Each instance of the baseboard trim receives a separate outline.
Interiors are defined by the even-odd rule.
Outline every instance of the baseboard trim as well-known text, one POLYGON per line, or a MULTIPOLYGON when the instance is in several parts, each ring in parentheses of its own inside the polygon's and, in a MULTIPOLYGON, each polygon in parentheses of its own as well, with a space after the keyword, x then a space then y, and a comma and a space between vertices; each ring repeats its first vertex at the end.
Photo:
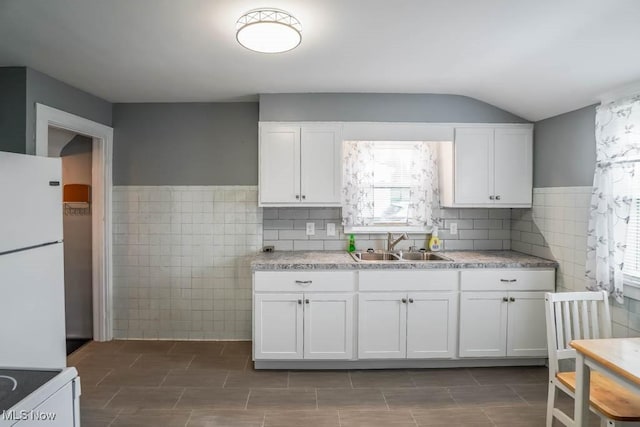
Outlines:
POLYGON ((510 358, 508 359, 467 359, 445 360, 380 360, 328 361, 289 360, 267 361, 262 360, 254 361, 254 367, 256 370, 265 369, 277 369, 281 370, 290 369, 327 370, 372 369, 402 369, 425 368, 447 368, 480 367, 521 366, 542 366, 546 365, 546 358, 510 358))

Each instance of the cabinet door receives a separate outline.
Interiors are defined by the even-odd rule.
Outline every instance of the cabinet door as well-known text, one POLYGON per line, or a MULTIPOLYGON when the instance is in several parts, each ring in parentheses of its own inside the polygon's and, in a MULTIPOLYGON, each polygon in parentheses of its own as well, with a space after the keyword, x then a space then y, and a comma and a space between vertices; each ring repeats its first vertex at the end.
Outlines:
POLYGON ((547 357, 546 332, 546 323, 544 301, 544 292, 509 292, 507 336, 507 356, 536 357, 547 357))
POLYGON ((292 126, 272 126, 264 124, 260 129, 260 171, 259 194, 261 203, 294 203, 300 201, 300 128, 292 126))
POLYGON ((450 358, 455 357, 456 351, 457 321, 457 293, 451 292, 430 292, 428 293, 412 293, 408 294, 407 331, 407 358, 450 358))
POLYGON ((340 204, 341 200, 342 154, 342 144, 340 128, 336 126, 328 126, 318 127, 310 125, 303 125, 301 133, 301 198, 304 203, 340 204))
POLYGON ((359 297, 358 318, 358 358, 363 359, 394 359, 406 357, 406 321, 407 303, 403 302, 407 297, 405 293, 361 293, 359 297))
POLYGON ((508 303, 502 300, 508 295, 504 292, 462 292, 460 299, 460 328, 459 357, 504 357, 506 353, 506 339, 508 303))
POLYGON ((304 359, 351 359, 353 355, 353 294, 305 294, 304 315, 304 359))
POLYGON ((495 156, 494 183, 494 193, 496 197, 495 205, 518 205, 531 206, 532 200, 532 131, 528 129, 506 129, 496 128, 494 147, 495 156))
POLYGON ((454 162, 455 186, 455 205, 492 205, 493 201, 489 198, 493 195, 493 144, 494 132, 493 128, 464 128, 455 130, 455 158, 454 162))
POLYGON ((255 294, 254 299, 254 356, 255 360, 264 359, 303 359, 303 294, 255 294))

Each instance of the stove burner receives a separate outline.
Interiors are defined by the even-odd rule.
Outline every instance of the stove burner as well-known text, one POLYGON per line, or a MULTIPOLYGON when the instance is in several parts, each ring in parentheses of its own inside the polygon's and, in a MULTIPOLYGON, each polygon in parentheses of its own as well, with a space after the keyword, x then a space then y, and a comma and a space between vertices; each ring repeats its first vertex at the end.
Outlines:
POLYGON ((12 387, 11 391, 15 391, 17 387, 17 383, 16 379, 10 376, 2 375, 0 375, 0 378, 4 378, 9 380, 13 383, 13 387, 12 387))

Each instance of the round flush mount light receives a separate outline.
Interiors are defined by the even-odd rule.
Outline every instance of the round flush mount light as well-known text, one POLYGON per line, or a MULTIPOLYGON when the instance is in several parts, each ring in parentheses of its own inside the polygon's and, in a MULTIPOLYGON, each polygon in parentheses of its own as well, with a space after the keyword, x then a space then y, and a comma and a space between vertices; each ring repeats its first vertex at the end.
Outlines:
POLYGON ((288 13, 282 10, 271 8, 265 8, 261 9, 255 9, 246 13, 239 18, 236 25, 236 36, 237 40, 241 45, 250 50, 263 53, 279 53, 288 51, 293 49, 299 45, 302 39, 300 22, 294 17, 288 13))

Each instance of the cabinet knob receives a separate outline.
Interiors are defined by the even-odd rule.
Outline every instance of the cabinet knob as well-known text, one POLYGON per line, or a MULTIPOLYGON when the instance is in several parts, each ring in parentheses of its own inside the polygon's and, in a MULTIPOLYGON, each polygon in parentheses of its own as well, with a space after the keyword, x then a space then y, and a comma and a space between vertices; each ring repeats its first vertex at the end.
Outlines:
POLYGON ((405 304, 407 303, 407 299, 406 298, 402 298, 401 302, 402 300, 402 303, 406 303, 405 304))
POLYGON ((510 297, 509 300, 511 302, 515 302, 515 298, 514 297, 510 297))
POLYGON ((409 303, 414 303, 414 299, 413 298, 409 298, 409 303))
POLYGON ((306 195, 302 195, 302 199, 305 200, 306 199, 306 195))
POLYGON ((295 197, 296 199, 300 199, 300 195, 296 195, 295 197))
POLYGON ((508 298, 507 297, 503 297, 502 300, 504 302, 508 302, 508 298))
POLYGON ((308 304, 309 304, 309 299, 305 299, 305 303, 308 304))
POLYGON ((489 197, 490 200, 495 200, 495 196, 491 195, 489 197))
POLYGON ((498 195, 494 198, 497 200, 501 200, 501 196, 499 195, 498 195))
POLYGON ((298 299, 297 302, 300 306, 302 304, 302 300, 300 299, 298 299))

